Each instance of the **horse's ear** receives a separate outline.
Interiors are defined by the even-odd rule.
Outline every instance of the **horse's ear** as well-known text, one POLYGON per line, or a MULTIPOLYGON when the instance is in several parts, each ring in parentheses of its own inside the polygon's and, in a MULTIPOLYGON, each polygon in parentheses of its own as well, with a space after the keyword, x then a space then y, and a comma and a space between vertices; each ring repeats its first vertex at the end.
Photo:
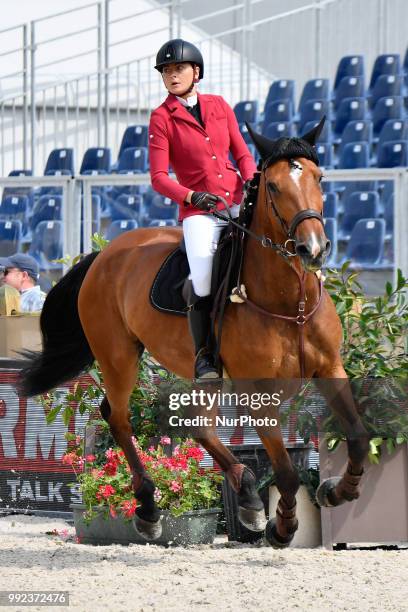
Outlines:
POLYGON ((314 128, 304 135, 300 137, 303 140, 307 141, 310 145, 314 146, 323 128, 326 118, 325 114, 320 121, 314 128))
POLYGON ((275 144, 273 140, 269 139, 254 131, 248 122, 244 122, 247 128, 252 140, 254 143, 260 155, 261 159, 265 160, 268 157, 272 154, 275 144))

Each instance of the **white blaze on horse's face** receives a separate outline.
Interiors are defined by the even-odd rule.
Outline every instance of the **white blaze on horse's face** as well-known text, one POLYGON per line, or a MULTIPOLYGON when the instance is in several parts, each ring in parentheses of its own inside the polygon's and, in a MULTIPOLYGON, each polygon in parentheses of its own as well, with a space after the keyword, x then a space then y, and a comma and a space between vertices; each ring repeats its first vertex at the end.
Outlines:
POLYGON ((291 163, 289 175, 299 190, 301 189, 300 184, 300 178, 302 174, 303 170, 303 169, 302 165, 298 162, 296 162, 292 161, 291 163))

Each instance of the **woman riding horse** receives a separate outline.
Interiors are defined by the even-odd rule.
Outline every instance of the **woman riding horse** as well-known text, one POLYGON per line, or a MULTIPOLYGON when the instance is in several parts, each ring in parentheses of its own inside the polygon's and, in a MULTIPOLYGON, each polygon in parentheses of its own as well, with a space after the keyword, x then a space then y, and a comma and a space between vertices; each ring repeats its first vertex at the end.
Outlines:
MULTIPOLYGON (((342 327, 334 305, 315 273, 323 265, 331 244, 324 233, 322 192, 320 185, 322 174, 314 145, 323 124, 323 120, 315 129, 299 138, 282 138, 272 141, 255 133, 251 133, 261 157, 260 172, 252 183, 245 203, 253 212, 251 221, 240 229, 247 235, 242 263, 240 291, 241 303, 230 303, 225 309, 220 357, 225 370, 232 379, 277 380, 278 389, 284 388, 281 381, 313 377, 342 426, 347 440, 349 461, 342 477, 331 477, 321 484, 317 496, 320 505, 335 506, 357 498, 369 441, 356 408, 341 358, 342 327)), ((135 516, 135 526, 146 539, 156 540, 161 533, 160 516, 154 496, 155 486, 145 469, 132 438, 133 433, 129 417, 129 399, 137 381, 140 358, 145 349, 163 366, 183 378, 190 377, 193 364, 190 336, 186 319, 154 308, 150 300, 151 288, 162 264, 179 245, 182 233, 179 227, 141 228, 121 235, 101 252, 88 254, 53 287, 47 296, 40 319, 43 343, 42 352, 31 354, 19 376, 20 393, 25 397, 40 394, 71 380, 97 360, 102 371, 106 392, 100 411, 118 445, 123 449, 131 471, 134 494, 139 503, 135 516)), ((159 128, 151 126, 152 141, 159 141, 159 151, 152 153, 171 160, 183 180, 182 161, 189 155, 205 155, 216 163, 218 154, 226 156, 229 144, 229 109, 217 97, 202 105, 203 120, 210 135, 191 119, 191 127, 199 154, 191 143, 181 138, 189 114, 172 94, 168 105, 156 111, 159 128), (169 151, 164 129, 171 129, 172 143, 177 142, 177 152, 169 151), (181 118, 165 124, 161 113, 172 113, 181 118), (215 121, 226 128, 219 142, 215 121), (220 143, 212 156, 208 148, 213 140, 220 143)), ((279 426, 256 429, 270 459, 280 495, 275 517, 270 517, 265 535, 274 546, 289 546, 297 528, 296 499, 300 479, 291 462, 279 426)), ((264 530, 266 523, 264 507, 256 488, 256 477, 219 439, 215 430, 204 438, 195 437, 221 467, 237 495, 240 521, 254 531, 264 530)), ((176 191, 170 195, 181 203, 181 211, 188 214, 187 220, 212 223, 203 212, 182 204, 195 186, 205 187, 201 169, 189 174, 190 188, 172 184, 163 165, 161 179, 176 191)), ((231 176, 226 181, 230 204, 240 197, 241 180, 227 168, 231 176)), ((209 177, 209 190, 196 196, 196 202, 210 202, 215 178, 209 177)), ((244 172, 245 179, 252 171, 252 165, 244 172)))
POLYGON ((221 96, 198 94, 196 85, 204 75, 204 62, 200 52, 193 44, 177 38, 164 44, 157 53, 155 69, 161 72, 164 84, 169 93, 165 101, 151 115, 149 130, 149 150, 151 181, 155 190, 179 203, 179 219, 182 223, 187 256, 190 269, 190 283, 188 301, 188 314, 189 326, 194 342, 196 358, 194 372, 196 378, 217 378, 218 374, 209 345, 210 314, 212 306, 210 293, 213 261, 221 231, 227 222, 216 218, 207 212, 214 207, 220 210, 226 207, 223 202, 217 202, 220 195, 228 204, 232 218, 238 217, 242 196, 243 180, 251 179, 256 169, 254 161, 242 137, 233 111, 221 96), (242 179, 234 168, 228 157, 230 150, 237 163, 242 179), (168 176, 169 162, 177 177, 178 183, 168 176))

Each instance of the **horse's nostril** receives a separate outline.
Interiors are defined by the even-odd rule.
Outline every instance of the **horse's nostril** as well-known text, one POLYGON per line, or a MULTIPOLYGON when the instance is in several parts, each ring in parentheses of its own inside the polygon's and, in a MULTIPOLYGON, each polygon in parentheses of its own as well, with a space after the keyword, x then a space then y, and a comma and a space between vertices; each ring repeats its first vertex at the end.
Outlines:
POLYGON ((304 244, 300 244, 296 245, 296 251, 299 256, 310 256, 310 251, 308 247, 304 244))
POLYGON ((327 254, 331 251, 331 241, 329 240, 328 239, 325 246, 325 250, 327 254))

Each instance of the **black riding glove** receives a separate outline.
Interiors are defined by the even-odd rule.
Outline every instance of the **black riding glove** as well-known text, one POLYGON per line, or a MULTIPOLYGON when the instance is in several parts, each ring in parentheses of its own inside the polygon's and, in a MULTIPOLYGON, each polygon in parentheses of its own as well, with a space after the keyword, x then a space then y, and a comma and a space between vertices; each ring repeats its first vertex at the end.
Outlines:
POLYGON ((193 192, 191 198, 191 202, 193 206, 199 209, 204 211, 208 211, 212 209, 218 201, 218 197, 216 195, 206 192, 193 192))

